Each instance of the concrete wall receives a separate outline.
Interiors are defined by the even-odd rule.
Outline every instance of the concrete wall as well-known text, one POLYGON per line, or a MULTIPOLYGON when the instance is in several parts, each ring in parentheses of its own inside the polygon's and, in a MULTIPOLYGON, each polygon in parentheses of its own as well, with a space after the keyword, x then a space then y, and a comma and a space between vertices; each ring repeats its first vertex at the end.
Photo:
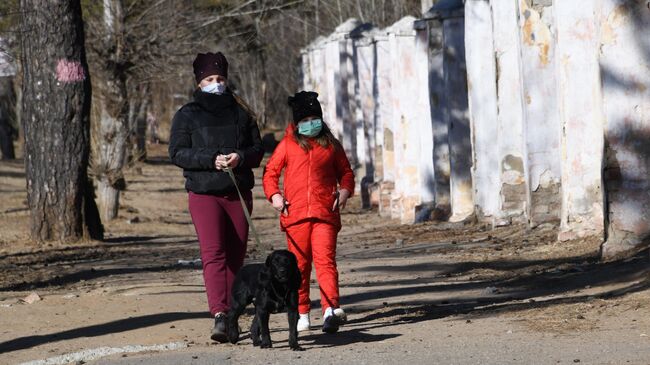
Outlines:
POLYGON ((650 12, 645 1, 634 1, 602 0, 600 11, 600 70, 603 93, 603 110, 605 121, 605 169, 604 180, 608 205, 608 216, 607 241, 603 248, 603 255, 610 256, 640 247, 650 234, 650 54, 650 12))
POLYGON ((340 41, 332 36, 323 42, 324 62, 324 66, 323 93, 325 102, 322 106, 325 121, 329 126, 331 130, 337 138, 341 138, 343 131, 343 121, 340 109, 347 109, 347 100, 344 101, 342 97, 336 95, 341 93, 338 91, 345 89, 345 95, 347 98, 347 82, 343 83, 341 79, 340 45, 340 41))
POLYGON ((608 256, 639 249, 650 234, 650 73, 650 14, 645 0, 587 0, 583 1, 535 0, 449 0, 436 5, 419 21, 409 17, 382 31, 368 31, 349 36, 353 24, 348 22, 324 41, 314 42, 303 54, 305 84, 324 91, 323 100, 336 132, 345 139, 346 151, 359 157, 359 177, 374 180, 380 214, 408 223, 427 218, 462 220, 475 213, 479 220, 497 225, 524 221, 532 227, 546 223, 558 226, 558 240, 595 236, 605 240, 603 255, 608 256))
POLYGON ((376 174, 378 183, 379 205, 379 212, 381 216, 390 217, 390 202, 391 194, 394 188, 395 176, 395 158, 393 132, 393 115, 394 111, 391 103, 392 93, 392 59, 390 55, 389 38, 387 33, 383 32, 374 36, 375 42, 377 69, 376 79, 377 87, 376 120, 377 125, 376 130, 377 150, 375 154, 377 163, 376 174))
POLYGON ((464 17, 452 17, 443 21, 443 68, 445 89, 447 96, 445 102, 445 118, 449 127, 449 142, 451 175, 450 173, 451 221, 461 221, 472 215, 474 206, 472 190, 471 169, 472 153, 471 149, 470 126, 468 110, 468 98, 465 59, 464 30, 464 17))
POLYGON ((477 215, 480 220, 492 222, 500 217, 500 169, 498 148, 499 132, 497 117, 496 61, 495 61, 492 18, 489 0, 468 0, 465 4, 465 32, 466 54, 470 119, 472 134, 473 156, 473 165, 472 169, 474 202, 477 215))
POLYGON ((561 202, 560 195, 561 183, 560 144, 561 128, 556 96, 557 92, 556 66, 553 13, 552 3, 529 5, 527 0, 519 0, 518 12, 521 61, 523 111, 524 115, 524 138, 525 142, 528 184, 527 191, 527 215, 532 227, 544 223, 555 223, 559 222, 561 202))
POLYGON ((494 36, 494 48, 497 66, 497 92, 499 96, 497 100, 498 144, 498 154, 500 178, 499 192, 500 196, 500 218, 511 220, 523 221, 527 203, 527 177, 526 170, 527 164, 524 137, 524 124, 523 97, 521 89, 523 80, 520 64, 521 49, 519 40, 517 18, 518 18, 517 1, 511 0, 504 1, 495 0, 490 2, 492 9, 494 36))
POLYGON ((429 69, 428 82, 433 144, 434 195, 434 211, 431 217, 438 220, 445 220, 451 215, 450 181, 451 169, 449 154, 449 131, 448 118, 446 118, 447 93, 444 81, 443 52, 443 46, 444 42, 442 20, 432 20, 427 22, 427 26, 429 34, 429 69))
POLYGON ((561 1, 554 2, 554 19, 557 31, 557 54, 556 59, 558 83, 557 97, 560 119, 563 128, 562 141, 562 205, 560 233, 560 240, 594 235, 602 236, 604 228, 604 205, 603 188, 601 175, 604 143, 603 132, 603 117, 600 71, 598 59, 598 1, 591 0, 578 3, 561 1))
POLYGON ((371 207, 370 191, 371 185, 376 179, 375 174, 375 156, 374 152, 377 148, 376 141, 376 113, 375 113, 377 94, 376 69, 377 65, 375 42, 372 35, 374 27, 358 34, 354 42, 354 60, 357 90, 358 106, 356 113, 356 133, 357 155, 359 159, 360 169, 358 175, 361 179, 359 184, 362 198, 362 205, 365 209, 371 207))
POLYGON ((415 207, 416 213, 415 221, 428 220, 434 207, 435 195, 434 150, 433 127, 429 92, 430 88, 429 79, 429 51, 430 47, 428 26, 420 29, 416 29, 415 44, 415 53, 413 54, 416 81, 414 91, 416 105, 415 106, 415 123, 419 125, 415 129, 415 135, 418 145, 419 175, 417 193, 420 197, 420 201, 419 205, 415 207))
POLYGON ((414 24, 415 18, 411 17, 405 17, 390 27, 389 31, 389 40, 392 63, 392 76, 393 136, 396 174, 400 177, 395 180, 395 189, 391 197, 391 216, 405 222, 415 222, 415 207, 421 203, 419 165, 419 152, 420 154, 418 119, 424 117, 418 114, 417 92, 414 87, 419 81, 414 56, 416 52, 414 24))

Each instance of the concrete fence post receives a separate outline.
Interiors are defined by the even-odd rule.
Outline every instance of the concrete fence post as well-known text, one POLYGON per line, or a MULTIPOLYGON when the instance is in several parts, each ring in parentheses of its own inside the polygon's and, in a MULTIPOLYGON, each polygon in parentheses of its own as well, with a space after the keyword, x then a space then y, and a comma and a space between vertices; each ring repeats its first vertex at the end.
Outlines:
POLYGON ((556 62, 558 82, 557 98, 559 105, 559 114, 563 132, 561 136, 562 162, 562 207, 559 239, 564 240, 588 236, 604 236, 604 196, 602 178, 604 139, 601 82, 598 55, 599 36, 597 20, 600 17, 597 0, 575 2, 571 1, 557 1, 554 5, 554 19, 557 31, 557 42, 556 62))
POLYGON ((600 68, 603 91, 603 104, 605 120, 605 131, 604 182, 606 186, 607 211, 607 240, 603 246, 602 253, 605 258, 647 247, 644 242, 650 235, 650 72, 650 43, 648 39, 650 32, 650 11, 646 5, 646 1, 627 1, 601 0, 600 25, 600 68))

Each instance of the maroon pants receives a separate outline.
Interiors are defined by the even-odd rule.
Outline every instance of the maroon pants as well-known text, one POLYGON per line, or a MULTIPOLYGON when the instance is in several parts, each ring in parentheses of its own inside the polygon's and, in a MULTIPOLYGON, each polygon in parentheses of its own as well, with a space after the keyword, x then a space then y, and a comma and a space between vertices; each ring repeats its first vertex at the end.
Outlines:
MULTIPOLYGON (((211 195, 197 194, 189 192, 189 209, 198 237, 203 268, 203 273, 209 308, 212 315, 230 310, 230 293, 234 277, 243 264, 246 251, 249 227, 237 194, 223 197, 211 195)), ((243 191, 243 195, 250 212, 252 212, 252 191, 243 191)))

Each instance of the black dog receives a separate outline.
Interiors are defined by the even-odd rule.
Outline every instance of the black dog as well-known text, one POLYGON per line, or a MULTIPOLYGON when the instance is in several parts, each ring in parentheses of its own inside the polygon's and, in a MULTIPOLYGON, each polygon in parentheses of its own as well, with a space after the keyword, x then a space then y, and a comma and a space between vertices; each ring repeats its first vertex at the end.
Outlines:
POLYGON ((294 254, 286 250, 275 250, 267 258, 265 264, 253 264, 245 265, 238 273, 233 284, 231 306, 228 316, 228 337, 231 343, 235 344, 239 338, 238 319, 248 304, 255 303, 255 316, 251 325, 250 334, 254 345, 263 348, 268 348, 272 347, 269 330, 269 314, 287 311, 289 328, 289 345, 292 350, 303 350, 298 344, 297 332, 298 312, 298 289, 301 281, 301 277, 294 254))

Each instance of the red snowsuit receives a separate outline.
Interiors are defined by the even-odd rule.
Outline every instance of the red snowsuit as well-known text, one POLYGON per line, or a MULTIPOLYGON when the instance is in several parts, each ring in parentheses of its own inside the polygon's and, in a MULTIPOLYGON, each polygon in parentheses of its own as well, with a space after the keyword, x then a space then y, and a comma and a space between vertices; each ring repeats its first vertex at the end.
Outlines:
POLYGON ((294 126, 290 125, 285 132, 285 136, 276 148, 266 166, 263 181, 265 195, 270 201, 272 196, 278 193, 282 194, 288 203, 288 209, 280 218, 281 228, 286 232, 288 249, 296 255, 302 279, 299 295, 299 313, 308 313, 310 308, 309 287, 312 261, 314 262, 321 295, 321 304, 323 311, 328 307, 339 308, 338 274, 336 263, 336 238, 341 226, 339 209, 332 210, 336 200, 338 187, 348 190, 352 194, 354 190, 354 175, 344 151, 341 147, 323 147, 313 140, 310 141, 312 148, 307 151, 303 150, 294 138, 294 126), (279 189, 279 178, 284 168, 284 195, 279 189))

